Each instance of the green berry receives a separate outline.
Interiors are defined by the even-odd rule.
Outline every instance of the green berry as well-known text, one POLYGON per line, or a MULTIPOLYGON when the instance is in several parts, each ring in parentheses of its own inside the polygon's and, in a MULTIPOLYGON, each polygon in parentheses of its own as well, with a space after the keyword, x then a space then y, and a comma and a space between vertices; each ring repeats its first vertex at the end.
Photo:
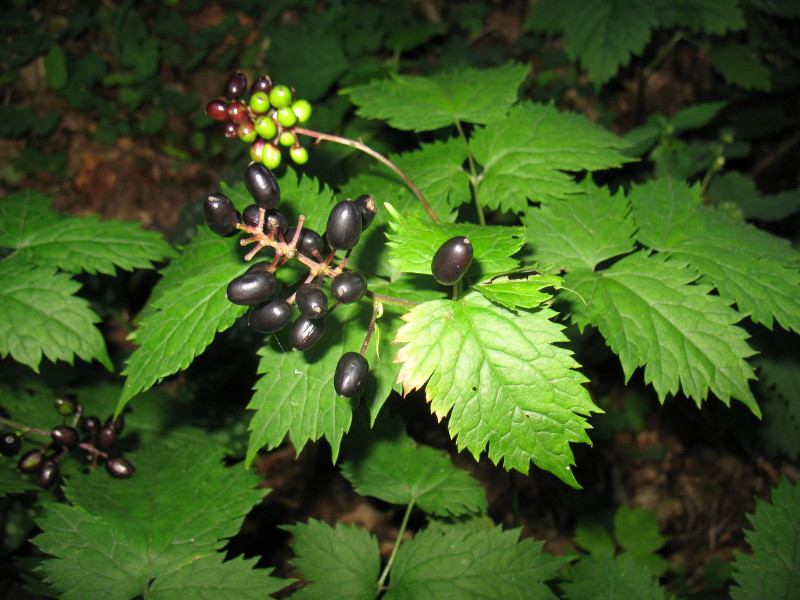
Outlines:
POLYGON ((296 142, 295 135, 290 131, 283 131, 279 138, 279 144, 286 146, 294 146, 296 142))
POLYGON ((257 117, 255 121, 255 130, 259 136, 265 139, 270 139, 277 135, 277 126, 271 117, 265 115, 257 117))
POLYGON ((262 163, 270 169, 275 169, 281 164, 281 153, 279 148, 273 144, 266 144, 263 149, 262 156, 262 163))
POLYGON ((270 103, 268 94, 262 91, 256 91, 250 98, 249 103, 250 107, 254 112, 259 114, 267 112, 270 108, 270 103))
POLYGON ((286 85, 278 85, 273 87, 269 95, 270 104, 274 107, 278 109, 282 108, 291 104, 293 99, 292 91, 286 85))
POLYGON ((295 114, 289 106, 283 107, 277 110, 276 114, 276 118, 279 124, 284 127, 289 128, 293 126, 297 123, 297 118, 295 114))
POLYGON ((70 416, 75 413, 76 409, 76 405, 74 401, 70 399, 66 398, 57 398, 55 401, 55 406, 56 412, 60 415, 65 417, 70 416))
POLYGON ((302 165, 307 163, 309 157, 308 152, 304 147, 300 146, 295 146, 290 149, 290 156, 295 163, 299 165, 302 165))
POLYGON ((294 102, 291 106, 291 108, 297 118, 298 123, 304 123, 310 118, 312 110, 311 104, 307 100, 299 99, 294 102))
POLYGON ((257 139, 258 135, 255 128, 254 123, 248 119, 239 125, 238 133, 238 137, 243 141, 249 143, 253 143, 257 139))

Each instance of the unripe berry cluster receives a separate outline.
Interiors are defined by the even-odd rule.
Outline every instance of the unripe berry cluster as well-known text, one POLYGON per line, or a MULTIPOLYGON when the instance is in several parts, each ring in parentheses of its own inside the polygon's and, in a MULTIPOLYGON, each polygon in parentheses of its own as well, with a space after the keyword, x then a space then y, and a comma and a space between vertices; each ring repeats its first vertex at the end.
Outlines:
MULTIPOLYGON (((371 225, 377 210, 372 195, 364 195, 354 200, 344 200, 334 205, 329 214, 324 236, 305 226, 305 217, 301 216, 294 227, 290 227, 284 215, 276 208, 280 200, 280 188, 271 171, 263 163, 253 162, 245 169, 244 182, 255 203, 238 212, 229 198, 219 193, 210 195, 204 205, 206 221, 213 233, 226 237, 242 231, 248 236, 240 240, 241 245, 256 244, 244 258, 249 261, 263 248, 270 247, 274 253, 272 260, 255 262, 244 274, 233 279, 227 287, 226 294, 230 302, 251 307, 247 321, 251 328, 262 334, 274 333, 286 327, 293 318, 292 305, 296 306, 300 314, 293 322, 289 337, 293 350, 309 350, 321 339, 325 329, 325 317, 342 304, 350 304, 361 300, 367 292, 367 281, 361 273, 345 269, 351 250, 359 243, 362 231, 371 225), (308 268, 308 275, 288 297, 274 297, 279 285, 274 272, 291 260, 297 260, 308 268), (331 279, 329 290, 333 300, 332 305, 322 285, 326 277, 331 279), (347 251, 339 265, 334 264, 337 251, 347 251)), ((360 353, 348 352, 340 359, 334 380, 337 393, 348 398, 360 390, 369 369, 364 353, 368 337, 360 353)))
POLYGON ((247 78, 242 72, 235 72, 228 80, 223 91, 225 98, 211 101, 206 108, 206 114, 215 120, 224 122, 224 133, 227 138, 238 138, 250 144, 251 160, 259 162, 272 169, 277 168, 281 161, 280 145, 290 147, 290 156, 295 163, 302 165, 308 161, 308 151, 299 144, 295 130, 296 126, 308 120, 311 114, 311 106, 308 101, 294 98, 294 90, 284 85, 274 85, 269 77, 259 77, 251 86, 249 99, 243 98, 247 85, 247 78))
MULTIPOLYGON (((80 404, 66 398, 60 398, 55 401, 55 410, 65 419, 72 417, 71 424, 56 425, 50 432, 36 430, 32 428, 20 428, 26 432, 32 432, 41 435, 49 435, 50 441, 39 448, 28 451, 19 460, 17 466, 21 471, 35 474, 37 483, 42 488, 49 489, 56 483, 60 475, 60 462, 69 451, 83 451, 92 468, 96 468, 99 461, 104 460, 107 472, 115 478, 129 478, 135 473, 134 467, 123 457, 109 455, 114 444, 124 428, 124 418, 121 414, 115 419, 110 415, 103 425, 97 416, 82 416, 83 409, 80 404), (81 441, 79 430, 84 436, 81 441)), ((21 436, 13 432, 3 434, 0 438, 0 454, 10 457, 19 453, 22 445, 21 436)))

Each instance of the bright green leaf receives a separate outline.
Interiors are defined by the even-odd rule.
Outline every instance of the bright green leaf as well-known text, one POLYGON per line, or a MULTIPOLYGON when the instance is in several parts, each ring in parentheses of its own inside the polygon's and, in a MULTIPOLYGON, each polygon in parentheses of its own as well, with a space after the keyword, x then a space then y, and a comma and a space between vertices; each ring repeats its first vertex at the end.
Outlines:
POLYGON ((476 286, 477 290, 492 301, 498 303, 511 310, 518 308, 534 308, 552 297, 552 294, 539 291, 543 288, 553 287, 559 289, 563 280, 558 275, 530 274, 522 276, 502 276, 493 278, 476 286))
POLYGON ((354 104, 358 106, 357 114, 365 118, 384 119, 395 128, 416 131, 428 131, 452 125, 457 122, 479 123, 484 124, 503 119, 507 110, 517 99, 517 90, 529 72, 528 65, 507 63, 502 66, 488 70, 465 68, 442 73, 429 77, 395 75, 389 79, 353 87, 346 90, 354 104))
POLYGON ((479 294, 472 293, 458 302, 442 300, 423 303, 403 317, 407 322, 399 331, 394 342, 404 344, 397 354, 397 361, 403 363, 398 378, 406 394, 415 389, 425 388, 431 411, 441 419, 449 415, 448 427, 460 450, 466 448, 476 457, 488 447, 488 457, 496 463, 503 459, 505 467, 527 473, 531 461, 574 486, 578 485, 570 469, 574 461, 569 444, 573 442, 589 443, 585 415, 598 411, 582 384, 586 380, 576 369, 578 365, 568 350, 554 344, 567 341, 561 331, 564 327, 551 322, 556 313, 548 309, 513 312, 494 304, 479 294))

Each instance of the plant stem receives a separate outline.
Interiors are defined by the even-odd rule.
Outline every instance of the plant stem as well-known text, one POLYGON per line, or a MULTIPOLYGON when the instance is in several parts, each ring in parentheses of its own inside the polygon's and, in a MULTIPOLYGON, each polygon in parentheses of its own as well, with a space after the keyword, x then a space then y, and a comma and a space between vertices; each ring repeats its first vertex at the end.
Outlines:
POLYGON ((414 504, 414 499, 408 505, 404 514, 395 542, 389 557, 383 571, 380 576, 377 585, 379 591, 386 589, 384 584, 389 574, 392 565, 401 544, 414 504))
POLYGON ((364 356, 368 347, 369 342, 374 331, 377 317, 381 310, 381 303, 379 299, 372 297, 373 312, 364 341, 360 350, 360 354, 364 356))
POLYGON ((486 225, 484 213, 479 197, 479 189, 480 177, 478 176, 476 166, 470 149, 468 140, 462 127, 460 122, 457 118, 455 123, 458 133, 465 145, 470 173, 469 179, 473 194, 473 197, 480 225, 486 225))
POLYGON ((51 436, 50 432, 40 429, 32 427, 27 426, 17 422, 4 418, 0 417, 0 423, 4 424, 15 429, 17 429, 23 432, 23 434, 31 433, 45 437, 50 438, 51 436))
POLYGON ((370 298, 379 300, 382 302, 396 305, 411 309, 419 305, 420 303, 399 298, 384 295, 376 293, 371 291, 367 291, 366 296, 370 298))
POLYGON ((434 222, 438 223, 439 219, 435 212, 420 191, 407 175, 396 165, 379 153, 361 142, 351 139, 297 127, 293 130, 297 134, 306 135, 313 138, 318 142, 323 140, 333 142, 352 147, 365 153, 371 156, 388 167, 393 171, 401 178, 424 208, 434 222))

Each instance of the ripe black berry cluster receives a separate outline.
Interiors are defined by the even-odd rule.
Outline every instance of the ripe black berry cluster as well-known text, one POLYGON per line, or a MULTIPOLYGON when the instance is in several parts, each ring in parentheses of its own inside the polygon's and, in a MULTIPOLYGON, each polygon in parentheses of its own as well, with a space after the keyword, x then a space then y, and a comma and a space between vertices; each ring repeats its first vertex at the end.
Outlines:
MULTIPOLYGON (((82 416, 83 409, 80 404, 66 398, 60 398, 55 401, 55 410, 65 419, 72 417, 71 424, 62 424, 54 427, 50 432, 19 426, 23 432, 49 436, 50 441, 41 447, 29 451, 20 458, 17 465, 21 471, 35 474, 37 483, 41 488, 50 489, 57 481, 60 474, 60 462, 69 451, 82 450, 95 469, 99 461, 104 460, 107 472, 115 478, 129 478, 135 473, 134 467, 122 457, 109 455, 114 444, 124 428, 124 417, 121 415, 115 419, 110 415, 104 425, 97 416, 82 416), (81 441, 79 428, 84 437, 81 441)), ((20 435, 13 432, 3 434, 0 438, 0 453, 9 457, 17 455, 22 447, 20 435)))
POLYGON ((274 85, 269 77, 260 77, 251 85, 249 101, 244 98, 247 82, 246 75, 236 71, 228 80, 223 91, 225 98, 211 101, 206 108, 206 114, 213 119, 224 122, 224 133, 227 138, 238 138, 250 144, 251 160, 259 162, 272 169, 277 168, 282 160, 279 145, 290 147, 290 156, 295 163, 302 165, 308 161, 308 151, 299 144, 295 130, 296 125, 307 121, 312 113, 309 101, 294 98, 294 90, 284 85, 274 85))
MULTIPOLYGON (((252 307, 248 316, 248 325, 261 334, 274 333, 286 327, 293 318, 292 304, 296 306, 300 314, 292 325, 289 337, 293 350, 309 350, 321 339, 325 329, 325 317, 340 304, 351 304, 363 298, 367 291, 367 281, 361 273, 345 269, 351 250, 358 244, 363 230, 371 225, 377 210, 372 195, 363 195, 354 200, 343 200, 330 210, 324 237, 304 225, 305 217, 301 216, 294 227, 290 227, 284 215, 276 208, 280 200, 280 188, 271 171, 263 163, 253 162, 245 169, 244 182, 255 203, 238 212, 230 199, 222 194, 212 194, 205 202, 204 211, 208 227, 217 235, 228 236, 240 231, 249 235, 239 241, 243 245, 256 244, 244 258, 249 261, 263 248, 268 247, 275 251, 272 260, 255 262, 244 274, 232 280, 227 287, 227 298, 233 303, 252 307), (291 260, 298 260, 309 269, 308 275, 288 297, 274 297, 279 285, 274 272, 291 260), (322 285, 326 277, 331 279, 329 290, 334 301, 331 305, 322 285), (345 256, 338 265, 333 264, 337 251, 346 251, 345 256)), ((336 391, 342 396, 351 397, 361 389, 369 369, 367 361, 363 356, 371 333, 371 328, 360 353, 348 352, 340 359, 334 380, 336 391)))

